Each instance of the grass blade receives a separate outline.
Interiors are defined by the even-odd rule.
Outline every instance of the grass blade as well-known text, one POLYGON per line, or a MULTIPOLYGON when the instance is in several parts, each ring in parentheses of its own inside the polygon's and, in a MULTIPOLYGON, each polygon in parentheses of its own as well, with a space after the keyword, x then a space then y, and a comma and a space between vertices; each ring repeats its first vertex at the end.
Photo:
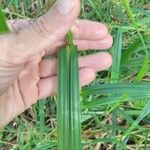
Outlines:
POLYGON ((69 76, 69 65, 68 56, 68 52, 66 48, 60 50, 59 55, 58 74, 58 98, 57 115, 57 121, 58 139, 58 149, 61 150, 68 150, 69 142, 69 116, 70 112, 69 107, 69 94, 68 96, 69 90, 68 82, 69 76))
POLYGON ((44 133, 46 127, 45 124, 45 105, 46 101, 47 100, 43 99, 39 101, 38 104, 38 119, 40 127, 41 134, 44 133))
POLYGON ((126 149, 124 144, 118 140, 114 138, 110 138, 112 137, 108 138, 98 138, 95 140, 88 142, 89 146, 91 144, 95 144, 99 142, 103 142, 106 143, 104 142, 108 143, 106 142, 115 143, 120 147, 118 148, 126 149))
POLYGON ((150 113, 150 100, 146 105, 143 110, 140 114, 139 116, 131 126, 129 129, 124 132, 123 137, 125 137, 129 135, 132 131, 133 129, 134 131, 134 127, 135 129, 138 125, 144 118, 145 117, 150 113))
POLYGON ((145 54, 145 57, 141 68, 138 74, 135 79, 135 82, 137 82, 141 81, 148 69, 148 64, 149 60, 148 55, 148 51, 146 45, 142 36, 138 28, 138 25, 135 19, 129 4, 129 1, 127 0, 121 0, 122 4, 126 11, 128 15, 128 16, 130 19, 133 25, 139 36, 139 38, 140 38, 143 45, 144 50, 145 54))
POLYGON ((112 55, 113 53, 113 63, 111 69, 111 83, 115 83, 118 82, 120 69, 121 56, 122 48, 122 30, 123 29, 119 28, 116 36, 115 44, 113 48, 112 55))
MULTIPOLYGON (((143 43, 141 42, 141 38, 137 37, 139 38, 136 38, 134 42, 130 45, 130 47, 123 52, 122 57, 122 63, 128 62, 131 56, 136 52, 140 51, 144 49, 143 47, 143 43)), ((144 35, 143 37, 144 41, 149 41, 150 39, 149 35, 144 35)))
POLYGON ((150 95, 149 91, 150 93, 150 84, 148 83, 144 83, 144 82, 142 83, 123 83, 107 84, 99 84, 88 87, 83 88, 82 92, 82 96, 98 95, 102 94, 103 95, 118 95, 128 93, 126 94, 133 95, 140 95, 145 94, 143 95, 148 96, 150 95))
MULTIPOLYGON (((118 28, 118 32, 117 32, 114 46, 112 50, 113 59, 113 63, 111 69, 111 83, 117 83, 119 79, 120 67, 121 58, 122 46, 122 29, 120 28, 118 28)), ((112 112, 112 133, 115 137, 116 133, 117 133, 115 128, 117 120, 115 119, 117 119, 117 115, 115 109, 120 105, 122 101, 119 101, 118 103, 117 101, 113 108, 110 109, 108 113, 108 114, 112 112)))
POLYGON ((119 103, 120 105, 120 101, 123 94, 128 95, 128 97, 124 97, 126 98, 122 100, 125 101, 132 101, 141 99, 142 100, 146 98, 150 98, 150 84, 146 83, 129 83, 125 84, 119 83, 115 83, 117 84, 100 84, 89 87, 87 87, 83 88, 82 92, 82 96, 87 96, 94 95, 92 96, 98 95, 102 98, 93 98, 93 100, 91 101, 83 101, 82 108, 84 109, 97 107, 98 106, 111 105, 115 103, 116 103, 116 107, 119 103))
POLYGON ((78 66, 78 52, 77 47, 72 45, 72 38, 71 34, 68 34, 67 37, 69 46, 60 50, 59 55, 58 76, 58 106, 57 111, 58 141, 58 149, 61 150, 81 150, 81 130, 80 107, 79 85, 78 66))
POLYGON ((4 14, 2 9, 0 6, 0 33, 5 33, 9 32, 9 30, 6 19, 5 14, 4 14))
POLYGON ((76 47, 71 47, 70 58, 70 76, 70 101, 71 101, 70 105, 71 109, 70 111, 71 119, 70 117, 71 125, 71 142, 72 140, 71 146, 71 150, 81 150, 81 128, 80 121, 81 123, 80 116, 81 116, 80 111, 81 110, 80 105, 79 87, 79 83, 78 66, 78 52, 76 47))

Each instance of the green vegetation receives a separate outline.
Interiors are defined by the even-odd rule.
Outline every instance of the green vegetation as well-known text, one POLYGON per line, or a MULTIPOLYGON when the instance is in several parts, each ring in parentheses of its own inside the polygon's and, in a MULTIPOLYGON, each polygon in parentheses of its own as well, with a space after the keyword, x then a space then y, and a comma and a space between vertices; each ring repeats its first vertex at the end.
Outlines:
POLYGON ((73 37, 71 32, 69 32, 66 37, 68 42, 67 46, 66 47, 61 49, 58 56, 59 60, 58 67, 58 83, 57 88, 58 86, 58 93, 57 118, 58 139, 58 150, 81 150, 81 127, 80 122, 81 122, 80 118, 81 114, 80 101, 79 81, 78 68, 78 51, 77 46, 73 46, 73 37))
POLYGON ((1 17, 0 24, 0 33, 4 33, 9 32, 9 28, 8 28, 5 15, 1 7, 0 9, 0 19, 1 17))
MULTIPOLYGON (((114 38, 114 44, 110 51, 113 57, 113 66, 107 71, 98 73, 96 80, 88 86, 83 88, 81 91, 81 118, 82 142, 85 150, 112 149, 120 150, 121 149, 131 149, 129 150, 141 149, 150 150, 150 119, 150 86, 149 82, 150 78, 150 66, 149 62, 150 46, 150 5, 149 0, 82 0, 82 9, 80 18, 94 20, 108 24, 110 31, 114 38)), ((0 149, 27 150, 39 150, 56 149, 57 145, 56 104, 56 97, 54 96, 41 101, 17 118, 4 129, 0 131, 0 149)), ((15 18, 33 18, 37 17, 47 10, 47 8, 52 4, 50 0, 45 1, 41 0, 35 0, 31 1, 27 0, 1 0, 2 5, 8 19, 15 18)))

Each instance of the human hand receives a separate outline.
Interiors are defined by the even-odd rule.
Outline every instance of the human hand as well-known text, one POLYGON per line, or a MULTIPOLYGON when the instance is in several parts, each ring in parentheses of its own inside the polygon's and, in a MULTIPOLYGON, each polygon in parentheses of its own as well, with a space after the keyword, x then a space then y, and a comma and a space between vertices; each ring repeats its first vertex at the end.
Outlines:
MULTIPOLYGON (((39 18, 33 23, 30 21, 23 20, 19 21, 10 21, 9 25, 12 31, 12 33, 5 35, 0 35, 0 96, 0 128, 4 126, 21 113, 37 102, 37 100, 55 94, 56 89, 57 67, 57 59, 42 60, 42 57, 46 55, 55 55, 60 47, 65 44, 64 39, 65 34, 71 29, 74 35, 74 44, 76 44, 80 50, 101 49, 106 49, 111 47, 112 43, 112 38, 108 32, 108 29, 102 24, 90 21, 76 20, 78 16, 79 12, 79 0, 61 0, 57 2, 49 12, 43 16, 39 18)), ((95 73, 99 71, 105 70, 109 68, 112 62, 111 57, 108 53, 104 52, 99 53, 79 58, 79 65, 80 85, 83 86, 91 82, 95 77, 95 73)))

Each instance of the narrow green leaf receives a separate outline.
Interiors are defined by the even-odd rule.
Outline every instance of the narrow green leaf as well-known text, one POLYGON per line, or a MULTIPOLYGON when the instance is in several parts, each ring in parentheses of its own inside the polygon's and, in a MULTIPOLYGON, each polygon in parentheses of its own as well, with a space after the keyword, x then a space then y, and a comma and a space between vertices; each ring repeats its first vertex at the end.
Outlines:
POLYGON ((146 98, 150 98, 150 84, 148 83, 130 83, 126 84, 118 83, 119 84, 115 83, 117 84, 101 84, 95 85, 88 87, 83 88, 82 91, 82 96, 86 97, 87 96, 94 95, 92 96, 97 95, 101 96, 101 98, 93 98, 92 101, 83 101, 82 105, 82 109, 93 108, 98 106, 111 105, 115 103, 116 103, 116 106, 118 102, 120 105, 120 100, 123 94, 128 94, 128 97, 122 100, 125 101, 132 101, 141 99, 142 100, 146 98))
POLYGON ((69 33, 66 35, 66 40, 69 47, 73 45, 73 36, 71 32, 67 32, 69 33))
POLYGON ((117 33, 114 46, 112 51, 113 59, 113 63, 111 69, 111 83, 115 83, 118 82, 120 69, 121 56, 122 48, 122 30, 123 29, 119 28, 117 33))
POLYGON ((40 126, 40 130, 42 134, 44 132, 46 127, 45 124, 45 110, 44 109, 46 108, 44 108, 46 100, 44 99, 43 99, 39 101, 38 104, 38 118, 40 126))
POLYGON ((69 49, 71 49, 70 56, 70 110, 70 117, 71 125, 70 123, 71 131, 71 148, 69 149, 74 150, 81 150, 81 123, 80 125, 81 120, 81 116, 80 112, 81 110, 80 106, 79 85, 78 65, 78 51, 76 46, 73 46, 69 49))
POLYGON ((58 92, 57 96, 58 96, 57 116, 57 121, 58 139, 58 150, 68 150, 69 148, 69 142, 70 136, 69 138, 70 133, 69 126, 69 118, 70 113, 69 104, 69 85, 68 87, 69 81, 69 69, 68 52, 67 48, 64 48, 60 50, 59 54, 58 73, 58 92))
POLYGON ((9 29, 7 23, 6 18, 1 7, 0 8, 0 33, 5 33, 9 32, 9 29))
POLYGON ((108 112, 108 114, 115 110, 116 108, 120 106, 121 103, 125 101, 128 97, 128 94, 123 94, 119 100, 120 101, 116 101, 116 102, 111 108, 108 112))
POLYGON ((72 41, 73 39, 71 34, 70 32, 67 36, 68 47, 61 49, 59 53, 58 76, 58 98, 57 117, 58 137, 58 150, 81 150, 81 117, 80 110, 81 112, 80 103, 79 81, 78 68, 78 52, 77 47, 72 45, 72 41))
POLYGON ((135 82, 140 82, 144 76, 145 74, 148 70, 149 66, 148 67, 149 60, 149 56, 147 55, 145 55, 142 67, 141 68, 135 79, 135 82))
MULTIPOLYGON (((116 110, 118 114, 122 116, 123 118, 127 120, 127 124, 130 125, 131 125, 135 122, 134 121, 124 110, 117 108, 116 110)), ((139 127, 139 126, 138 125, 138 127, 139 127)))
POLYGON ((34 149, 32 150, 47 150, 51 148, 53 148, 57 146, 57 143, 49 141, 49 142, 42 143, 38 143, 34 149))
POLYGON ((124 83, 108 84, 99 84, 88 87, 83 88, 82 91, 82 96, 84 96, 97 95, 97 94, 101 95, 101 94, 105 96, 106 95, 118 95, 127 93, 129 96, 134 95, 132 96, 141 95, 149 96, 150 94, 150 84, 148 83, 140 82, 142 83, 124 83))
POLYGON ((97 144, 99 142, 114 143, 118 144, 119 148, 126 149, 124 144, 118 140, 114 138, 98 138, 95 140, 91 141, 88 143, 89 145, 92 144, 97 144))
MULTIPOLYGON (((111 105, 116 103, 121 98, 121 94, 120 96, 114 95, 112 95, 107 97, 96 99, 91 100, 93 101, 88 102, 84 102, 82 105, 82 109, 84 109, 95 108, 95 107, 108 105, 111 106, 111 105)), ((133 95, 128 98, 125 99, 124 102, 130 101, 131 102, 135 101, 139 101, 139 98, 141 101, 145 101, 146 98, 150 98, 150 93, 148 97, 148 95, 141 94, 143 95, 137 94, 139 95, 133 95)))
MULTIPOLYGON (((116 35, 114 47, 112 49, 113 63, 111 69, 111 76, 110 80, 112 80, 109 82, 113 83, 117 83, 119 79, 120 67, 121 60, 122 44, 122 31, 121 27, 117 29, 119 30, 118 31, 116 35)), ((116 103, 113 108, 112 106, 111 108, 108 113, 108 114, 112 112, 112 135, 114 135, 115 136, 117 132, 115 128, 117 123, 117 115, 115 110, 122 102, 123 101, 122 98, 118 101, 120 102, 116 102, 116 103)))

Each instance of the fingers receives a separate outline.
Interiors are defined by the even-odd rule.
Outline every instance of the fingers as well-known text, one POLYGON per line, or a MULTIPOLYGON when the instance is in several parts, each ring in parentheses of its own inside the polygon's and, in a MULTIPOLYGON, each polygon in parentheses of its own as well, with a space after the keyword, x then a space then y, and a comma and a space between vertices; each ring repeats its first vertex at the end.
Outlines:
MULTIPOLYGON (((79 58, 79 64, 80 72, 79 70, 80 81, 80 85, 83 86, 89 84, 95 77, 95 73, 98 71, 106 70, 107 69, 111 66, 112 62, 112 58, 111 58, 110 54, 106 53, 102 52, 104 53, 92 54, 94 55, 84 56, 79 58)), ((56 93, 56 77, 57 63, 56 59, 52 59, 54 60, 45 60, 40 63, 40 76, 44 79, 41 79, 38 85, 39 87, 39 98, 44 98, 50 95, 52 95, 56 93)))
MULTIPOLYGON (((76 20, 73 26, 72 27, 72 31, 74 35, 75 41, 74 39, 74 44, 76 44, 80 50, 97 49, 106 49, 111 47, 112 45, 112 38, 108 32, 108 28, 104 25, 100 23, 86 20, 76 20)), ((57 35, 59 34, 55 33, 52 37, 52 33, 49 33, 50 37, 44 39, 47 39, 44 41, 49 41, 48 43, 46 42, 43 43, 42 46, 46 52, 46 54, 53 54, 57 52, 60 46, 62 46, 64 43, 64 39, 63 35, 58 36, 57 35), (52 40, 53 41, 57 39, 57 40, 52 46, 51 43, 48 39, 49 38, 51 38, 52 40)), ((18 30, 26 28, 29 30, 30 26, 31 26, 29 21, 25 20, 19 20, 15 21, 9 21, 9 26, 11 26, 11 29, 14 30, 18 31, 18 30)), ((31 40, 30 47, 25 48, 29 51, 25 52, 28 53, 27 56, 31 51, 29 50, 33 47, 31 45, 35 43, 34 48, 37 48, 36 52, 40 48, 38 44, 41 43, 42 43, 43 39, 37 44, 35 37, 29 36, 31 40), (35 38, 35 41, 32 40, 34 40, 35 38)), ((28 45, 29 47, 29 42, 28 44, 23 44, 19 47, 24 47, 28 45)), ((18 45, 19 40, 24 38, 19 38, 17 43, 18 45)), ((63 24, 63 28, 65 28, 64 26, 63 24)), ((20 49, 19 52, 21 51, 20 49)))
MULTIPOLYGON (((81 50, 105 50, 111 47, 113 42, 113 39, 111 35, 109 34, 104 38, 106 39, 96 40, 74 40, 74 44, 77 45, 78 49, 81 50)), ((56 42, 54 46, 53 44, 53 47, 48 47, 45 51, 45 55, 47 55, 54 54, 58 52, 60 48, 61 47, 65 45, 65 42, 63 41, 58 41, 60 42, 56 42)))
POLYGON ((65 35, 69 30, 77 18, 79 14, 80 8, 80 0, 58 0, 52 8, 45 14, 39 18, 34 22, 30 22, 30 26, 28 26, 25 28, 21 30, 19 30, 17 34, 11 34, 8 38, 8 34, 7 36, 7 40, 9 44, 8 46, 9 50, 10 51, 6 53, 8 53, 13 50, 17 53, 18 57, 22 59, 22 57, 26 57, 25 59, 32 55, 37 54, 35 53, 39 52, 44 49, 48 46, 51 45, 60 39, 60 37, 64 37, 65 35), (11 46, 11 51, 10 49, 11 46))
MULTIPOLYGON (((71 29, 74 35, 74 38, 77 40, 99 40, 104 39, 108 36, 109 32, 108 34, 108 29, 104 24, 97 22, 86 20, 76 20, 73 25, 71 29)), ((16 20, 9 20, 8 22, 9 28, 12 32, 16 32, 29 26, 30 24, 30 20, 23 19, 20 19, 16 20)))
MULTIPOLYGON (((97 22, 86 20, 76 20, 73 25, 71 29, 72 33, 73 31, 74 39, 77 40, 100 40, 104 39, 108 36, 109 32, 108 34, 108 29, 104 24, 97 22)), ((9 20, 8 22, 9 28, 12 32, 16 32, 29 26, 30 24, 30 20, 22 19, 18 20, 9 20)))
MULTIPOLYGON (((80 57, 79 60, 79 68, 86 68, 84 67, 92 68, 96 72, 104 70, 106 70, 110 67, 112 63, 112 59, 110 55, 110 54, 103 52, 99 53, 97 53, 92 55, 84 56, 80 57)), ((44 78, 46 77, 53 76, 57 74, 57 61, 56 59, 53 59, 49 60, 44 60, 40 63, 39 68, 40 66, 40 77, 44 78)))
POLYGON ((112 36, 108 34, 106 38, 105 36, 105 39, 101 40, 90 41, 84 40, 76 40, 75 39, 74 44, 78 46, 78 49, 83 50, 88 50, 92 49, 97 50, 101 49, 102 50, 107 49, 111 47, 113 42, 112 36))
MULTIPOLYGON (((56 92, 56 88, 57 82, 56 84, 57 77, 55 76, 47 78, 44 79, 41 79, 38 85, 39 91, 39 99, 47 97, 51 95, 54 95, 56 92)), ((80 82, 80 86, 84 86, 90 83, 90 82, 94 80, 95 76, 95 71, 93 69, 86 67, 88 68, 83 68, 79 70, 79 76, 80 82)))
POLYGON ((99 40, 104 39, 108 36, 109 32, 108 34, 108 29, 104 24, 92 21, 86 20, 76 20, 73 26, 72 25, 72 29, 71 29, 73 33, 76 40, 99 40))

